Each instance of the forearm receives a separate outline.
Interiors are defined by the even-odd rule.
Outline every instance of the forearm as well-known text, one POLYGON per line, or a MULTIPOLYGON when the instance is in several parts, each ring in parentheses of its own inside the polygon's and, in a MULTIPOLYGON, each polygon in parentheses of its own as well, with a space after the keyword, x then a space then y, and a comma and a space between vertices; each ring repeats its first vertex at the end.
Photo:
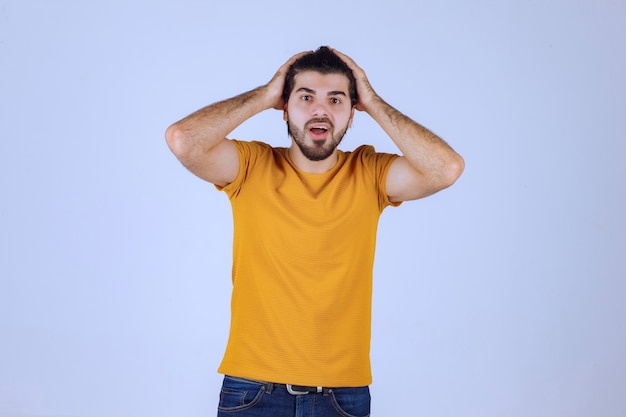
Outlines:
POLYGON ((463 160, 445 141, 428 129, 408 117, 387 103, 380 96, 376 96, 367 104, 366 111, 381 127, 394 142, 413 169, 424 175, 428 176, 435 180, 440 179, 445 183, 450 176, 458 177, 457 172, 463 170, 463 160))
POLYGON ((175 123, 167 129, 166 136, 169 145, 176 154, 183 153, 202 153, 208 151, 225 139, 227 135, 249 118, 269 107, 265 99, 265 87, 263 86, 229 99, 212 104, 197 111, 175 123))

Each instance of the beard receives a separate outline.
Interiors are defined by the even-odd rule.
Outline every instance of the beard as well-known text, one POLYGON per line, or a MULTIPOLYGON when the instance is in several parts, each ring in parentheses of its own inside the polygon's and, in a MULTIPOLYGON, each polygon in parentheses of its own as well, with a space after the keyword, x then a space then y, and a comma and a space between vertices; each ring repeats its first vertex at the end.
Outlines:
POLYGON ((347 126, 342 130, 335 134, 335 127, 327 118, 316 118, 307 122, 302 130, 287 120, 288 134, 295 142, 304 156, 311 161, 320 161, 325 159, 332 155, 335 150, 342 140, 347 131, 347 126), (311 144, 307 144, 305 137, 308 126, 314 123, 321 123, 319 122, 327 123, 330 127, 329 133, 327 139, 323 141, 315 141, 311 144))

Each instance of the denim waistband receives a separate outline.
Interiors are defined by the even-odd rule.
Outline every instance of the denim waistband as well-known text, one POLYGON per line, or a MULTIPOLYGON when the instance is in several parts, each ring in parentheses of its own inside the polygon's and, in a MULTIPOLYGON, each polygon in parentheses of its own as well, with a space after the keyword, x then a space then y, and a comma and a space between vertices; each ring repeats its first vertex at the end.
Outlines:
POLYGON ((303 395, 317 393, 327 395, 334 390, 339 390, 346 387, 334 387, 312 386, 297 385, 293 384, 277 383, 270 382, 261 380, 251 379, 226 375, 226 377, 246 382, 257 384, 264 386, 266 392, 271 393, 275 389, 284 389, 293 395, 303 395))

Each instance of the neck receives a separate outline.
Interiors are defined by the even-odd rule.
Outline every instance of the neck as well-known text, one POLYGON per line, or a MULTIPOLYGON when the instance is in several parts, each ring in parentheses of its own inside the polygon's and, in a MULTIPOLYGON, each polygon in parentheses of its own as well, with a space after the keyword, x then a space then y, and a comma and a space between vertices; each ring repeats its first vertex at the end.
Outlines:
POLYGON ((330 156, 323 160, 317 161, 313 161, 304 156, 296 144, 292 142, 292 144, 288 151, 291 160, 297 168, 304 172, 314 174, 320 174, 328 171, 334 167, 338 160, 337 149, 336 148, 330 156))

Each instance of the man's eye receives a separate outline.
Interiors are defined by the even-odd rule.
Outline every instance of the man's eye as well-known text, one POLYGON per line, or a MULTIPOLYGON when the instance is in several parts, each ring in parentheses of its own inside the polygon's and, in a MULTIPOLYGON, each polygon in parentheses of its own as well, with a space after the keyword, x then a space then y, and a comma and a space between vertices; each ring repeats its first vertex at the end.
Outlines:
POLYGON ((305 101, 309 101, 311 100, 311 96, 309 95, 303 95, 301 98, 301 100, 305 101))
POLYGON ((341 102, 342 101, 338 98, 331 98, 330 100, 332 104, 340 104, 341 102))

